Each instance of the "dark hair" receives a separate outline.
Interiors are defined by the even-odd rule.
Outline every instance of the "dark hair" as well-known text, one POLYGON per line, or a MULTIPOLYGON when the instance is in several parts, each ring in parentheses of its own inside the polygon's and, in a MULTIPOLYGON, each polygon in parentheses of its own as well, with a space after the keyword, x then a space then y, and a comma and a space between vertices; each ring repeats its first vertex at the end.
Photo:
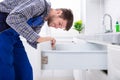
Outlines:
POLYGON ((67 24, 65 30, 67 30, 67 31, 72 27, 73 21, 73 14, 71 10, 72 9, 60 8, 58 9, 62 10, 62 14, 63 15, 59 16, 65 20, 67 20, 67 24))

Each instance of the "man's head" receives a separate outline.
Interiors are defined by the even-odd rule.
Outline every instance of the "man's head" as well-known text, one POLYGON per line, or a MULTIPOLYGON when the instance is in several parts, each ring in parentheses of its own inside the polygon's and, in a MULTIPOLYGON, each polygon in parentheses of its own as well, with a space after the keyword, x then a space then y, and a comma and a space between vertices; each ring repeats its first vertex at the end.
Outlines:
POLYGON ((64 8, 61 8, 57 9, 51 9, 49 15, 47 17, 48 25, 51 27, 64 29, 68 31, 71 27, 73 23, 73 14, 71 10, 69 9, 64 8))

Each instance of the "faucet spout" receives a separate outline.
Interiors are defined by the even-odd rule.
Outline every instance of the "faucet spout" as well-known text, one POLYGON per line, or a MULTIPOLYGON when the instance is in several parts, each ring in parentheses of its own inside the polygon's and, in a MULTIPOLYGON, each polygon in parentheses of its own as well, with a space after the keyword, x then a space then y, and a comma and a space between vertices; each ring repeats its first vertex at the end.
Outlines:
POLYGON ((106 32, 104 33, 113 32, 112 25, 112 19, 111 15, 107 14, 104 14, 103 19, 103 25, 105 28, 106 29, 105 21, 105 17, 106 19, 107 15, 110 19, 110 30, 108 30, 104 31, 106 32))

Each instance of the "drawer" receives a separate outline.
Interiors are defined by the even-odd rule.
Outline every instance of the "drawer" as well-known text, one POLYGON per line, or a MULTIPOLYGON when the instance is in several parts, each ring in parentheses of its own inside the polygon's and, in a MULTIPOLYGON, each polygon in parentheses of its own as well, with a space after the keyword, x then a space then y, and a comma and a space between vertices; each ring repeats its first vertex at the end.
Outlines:
POLYGON ((107 69, 107 54, 108 53, 99 51, 97 52, 98 51, 92 52, 59 52, 61 51, 57 52, 55 50, 55 52, 53 51, 51 52, 42 52, 42 69, 51 69, 49 70, 54 69, 97 69, 102 70, 107 69))
MULTIPOLYGON (((80 42, 82 43, 76 43, 78 44, 72 43, 56 43, 56 46, 54 50, 52 50, 49 48, 47 49, 48 46, 47 46, 43 48, 40 49, 42 49, 41 51, 42 61, 41 59, 42 63, 42 69, 51 69, 49 70, 54 69, 99 69, 104 70, 102 69, 107 69, 107 50, 106 46, 95 44, 84 42, 80 42)), ((41 46, 45 46, 46 45, 42 45, 40 46, 39 44, 39 49, 41 46)))

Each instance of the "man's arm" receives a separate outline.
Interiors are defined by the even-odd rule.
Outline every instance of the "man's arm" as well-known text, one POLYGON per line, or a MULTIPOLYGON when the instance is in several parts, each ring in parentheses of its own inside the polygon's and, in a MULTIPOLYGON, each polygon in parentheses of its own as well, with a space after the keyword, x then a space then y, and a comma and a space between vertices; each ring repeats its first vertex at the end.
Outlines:
MULTIPOLYGON (((12 28, 22 36, 28 40, 28 41, 32 42, 36 42, 40 37, 27 23, 27 20, 32 17, 39 13, 39 14, 43 12, 45 8, 44 0, 37 0, 42 2, 35 2, 36 0, 33 2, 26 2, 14 8, 8 16, 6 20, 6 21, 11 27, 12 28)), ((30 0, 28 1, 32 1, 34 0, 30 0)))
POLYGON ((54 49, 56 41, 55 38, 51 37, 41 37, 37 39, 37 42, 41 43, 39 42, 51 41, 51 44, 54 49))

